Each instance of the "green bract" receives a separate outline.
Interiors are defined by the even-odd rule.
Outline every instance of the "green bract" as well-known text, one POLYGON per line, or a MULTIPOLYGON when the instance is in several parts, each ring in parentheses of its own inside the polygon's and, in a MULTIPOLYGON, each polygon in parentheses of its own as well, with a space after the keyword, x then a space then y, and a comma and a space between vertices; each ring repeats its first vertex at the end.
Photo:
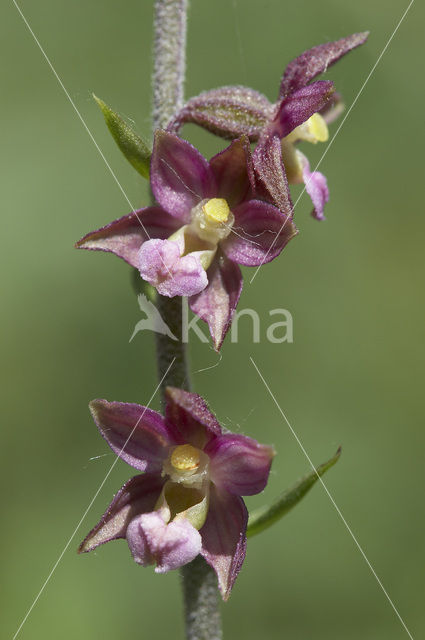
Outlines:
POLYGON ((341 448, 339 448, 334 456, 324 463, 299 480, 289 489, 283 492, 271 505, 261 507, 251 513, 249 517, 247 531, 247 537, 254 536, 269 527, 289 512, 307 493, 321 476, 337 462, 341 454, 341 448))
POLYGON ((104 116, 108 128, 119 148, 130 163, 144 178, 148 179, 150 168, 151 150, 147 143, 137 134, 133 130, 126 122, 103 101, 93 94, 93 96, 100 108, 104 116))

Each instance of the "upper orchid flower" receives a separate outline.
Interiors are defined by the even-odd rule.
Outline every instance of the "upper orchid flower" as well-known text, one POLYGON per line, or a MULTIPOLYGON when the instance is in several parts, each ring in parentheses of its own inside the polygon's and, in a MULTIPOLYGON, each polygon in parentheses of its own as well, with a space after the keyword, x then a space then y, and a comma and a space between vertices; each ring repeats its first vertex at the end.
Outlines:
POLYGON ((232 139, 245 133, 251 141, 259 141, 253 160, 260 191, 285 212, 287 203, 287 183, 304 183, 313 203, 313 216, 318 220, 324 219, 323 208, 330 197, 325 176, 317 171, 311 172, 308 160, 294 145, 302 140, 313 143, 327 141, 328 135, 327 122, 331 122, 341 112, 339 96, 333 96, 334 89, 332 81, 320 81, 308 83, 347 53, 366 41, 368 33, 357 33, 334 42, 317 46, 305 52, 288 64, 282 78, 277 103, 271 104, 265 96, 251 89, 241 86, 231 86, 205 92, 189 100, 169 126, 170 131, 178 131, 185 122, 195 123, 223 137, 232 139))
POLYGON ((129 214, 96 231, 90 233, 77 243, 77 248, 108 251, 122 258, 140 271, 141 276, 165 296, 190 296, 190 308, 209 325, 216 349, 220 347, 228 329, 242 289, 242 276, 238 265, 257 266, 274 259, 297 232, 292 222, 289 193, 284 213, 271 204, 252 198, 254 180, 249 142, 246 136, 236 140, 226 149, 208 161, 188 142, 171 133, 157 130, 152 153, 150 178, 152 191, 159 206, 151 206, 129 214))
POLYGON ((166 393, 167 400, 165 418, 156 412, 139 405, 99 400, 91 401, 90 407, 95 423, 113 451, 123 460, 144 474, 132 478, 120 489, 99 522, 80 545, 79 552, 87 552, 106 542, 121 538, 126 538, 134 560, 144 566, 156 564, 155 572, 162 573, 182 566, 201 554, 216 572, 222 597, 227 599, 245 557, 246 541, 247 511, 241 495, 251 495, 261 492, 266 485, 274 452, 273 447, 261 445, 249 437, 228 433, 223 434, 220 426, 202 398, 196 394, 168 387, 166 393))

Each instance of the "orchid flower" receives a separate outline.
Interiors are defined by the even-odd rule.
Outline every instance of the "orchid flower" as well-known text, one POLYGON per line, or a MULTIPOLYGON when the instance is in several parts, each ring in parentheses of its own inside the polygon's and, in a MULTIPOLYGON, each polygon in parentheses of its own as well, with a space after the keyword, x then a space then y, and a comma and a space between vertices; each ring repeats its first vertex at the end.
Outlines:
POLYGON ((175 388, 167 387, 165 417, 152 410, 136 404, 95 400, 90 403, 90 409, 97 427, 115 454, 134 468, 143 473, 132 478, 119 490, 99 522, 80 545, 79 552, 88 552, 111 540, 126 539, 134 560, 142 566, 156 564, 156 573, 163 573, 183 566, 200 554, 215 571, 223 599, 227 599, 244 560, 246 547, 247 510, 241 496, 258 494, 266 485, 274 452, 273 447, 263 445, 244 435, 224 433, 216 419, 200 396, 175 388))
POLYGON ((292 210, 288 190, 283 212, 272 204, 254 198, 252 161, 248 139, 244 136, 232 142, 229 147, 208 161, 188 142, 171 133, 159 130, 155 134, 150 173, 151 189, 158 204, 131 213, 84 237, 76 244, 77 248, 112 252, 140 271, 141 276, 165 296, 188 296, 191 310, 208 323, 216 350, 220 348, 229 326, 242 290, 242 276, 238 265, 256 266, 275 259, 297 231, 291 219, 292 210))
POLYGON ((313 218, 324 220, 324 206, 329 199, 329 192, 325 176, 317 171, 311 171, 308 159, 296 146, 301 141, 314 143, 327 141, 329 136, 327 124, 340 114, 342 104, 331 81, 309 82, 350 51, 366 41, 368 33, 358 33, 339 40, 317 46, 303 53, 288 64, 282 78, 277 102, 272 105, 265 96, 251 89, 241 86, 229 86, 205 92, 189 100, 169 126, 169 130, 178 132, 184 123, 195 123, 222 137, 230 139, 244 135, 258 144, 253 156, 256 177, 258 181, 257 190, 284 211, 287 204, 287 183, 305 183, 305 188, 313 203, 313 218))

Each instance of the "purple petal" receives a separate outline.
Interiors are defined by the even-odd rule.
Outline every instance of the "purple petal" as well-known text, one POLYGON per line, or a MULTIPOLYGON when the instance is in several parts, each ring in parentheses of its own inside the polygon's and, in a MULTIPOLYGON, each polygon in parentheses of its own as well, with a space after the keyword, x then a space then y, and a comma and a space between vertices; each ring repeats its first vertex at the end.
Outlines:
POLYGON ((143 514, 132 520, 127 529, 127 539, 129 547, 135 561, 143 566, 147 566, 156 563, 155 571, 160 574, 180 567, 190 562, 200 553, 202 544, 199 532, 184 518, 176 520, 166 524, 157 511, 143 514))
POLYGON ((147 207, 127 215, 95 231, 88 234, 76 243, 75 247, 79 249, 98 250, 112 253, 123 259, 136 269, 138 265, 138 255, 140 248, 145 241, 154 238, 167 238, 175 232, 182 224, 159 207, 147 207))
POLYGON ((216 193, 216 187, 214 177, 207 161, 194 146, 173 134, 160 130, 156 130, 151 162, 151 185, 153 193, 157 201, 168 213, 184 222, 189 222, 191 209, 203 199, 209 197, 213 197, 216 193))
POLYGON ((166 398, 166 409, 165 414, 166 418, 180 434, 182 442, 191 444, 202 449, 208 441, 221 434, 221 428, 215 417, 209 409, 204 399, 197 394, 188 392, 174 387, 167 387, 165 396, 166 398))
POLYGON ((216 438, 207 445, 205 452, 210 456, 210 469, 211 479, 216 486, 238 495, 252 495, 260 492, 266 487, 272 461, 275 454, 273 447, 260 444, 253 439, 242 435, 232 434, 226 434, 216 438))
POLYGON ((293 206, 283 163, 280 139, 276 136, 262 138, 257 146, 253 155, 253 159, 257 182, 257 193, 265 199, 270 201, 281 211, 288 217, 292 217, 293 211, 293 206))
POLYGON ((216 257, 207 272, 208 280, 208 286, 200 293, 190 298, 189 303, 192 311, 208 324, 213 341, 215 350, 219 351, 227 332, 230 327, 232 318, 241 294, 243 283, 241 272, 239 266, 223 255, 216 257))
POLYGON ((257 266, 269 262, 279 255, 291 238, 295 236, 298 232, 291 219, 283 214, 273 205, 257 200, 250 200, 239 205, 233 209, 235 220, 231 234, 219 244, 225 254, 234 262, 247 266, 257 266))
POLYGON ((369 33, 366 32, 362 33, 356 33, 336 41, 316 46, 311 49, 304 52, 288 64, 283 76, 280 88, 280 99, 299 88, 304 86, 320 73, 324 72, 333 64, 350 51, 362 44, 367 40, 369 33))
POLYGON ((314 207, 312 215, 315 219, 320 221, 325 219, 324 212, 324 207, 329 199, 329 191, 326 178, 322 173, 317 171, 311 172, 310 169, 310 165, 306 157, 303 155, 303 179, 305 184, 305 188, 312 201, 314 207))
POLYGON ((334 91, 334 86, 332 82, 328 81, 319 81, 310 85, 303 87, 292 93, 281 103, 279 110, 273 125, 273 131, 283 138, 299 125, 303 123, 315 113, 321 110, 326 104, 334 91))
POLYGON ((126 537, 127 527, 131 520, 137 515, 141 513, 152 511, 160 495, 164 481, 159 474, 138 475, 127 481, 117 493, 99 522, 86 537, 79 547, 79 553, 88 552, 109 541, 126 537))
POLYGON ((174 432, 159 413, 137 404, 116 402, 110 402, 101 399, 91 401, 89 406, 94 420, 101 433, 113 451, 128 464, 141 471, 153 472, 162 470, 162 463, 169 451, 169 447, 177 443, 174 432))
POLYGON ((199 96, 190 99, 169 126, 170 131, 178 132, 184 123, 193 123, 199 125, 217 135, 230 139, 246 135, 253 141, 257 140, 262 130, 266 125, 272 114, 273 108, 266 97, 252 89, 241 86, 228 86, 201 93, 199 96))
POLYGON ((201 554, 215 571, 218 578, 218 585, 223 598, 227 600, 245 557, 246 547, 246 530, 248 515, 244 502, 240 497, 219 489, 212 484, 210 494, 210 505, 206 523, 200 531, 202 539, 202 549, 201 554))
POLYGON ((200 292, 208 285, 207 275, 197 255, 191 254, 181 257, 178 243, 173 241, 155 239, 144 243, 140 251, 138 268, 143 279, 147 281, 157 289, 160 294, 168 297, 181 296, 190 296, 200 292))
POLYGON ((210 165, 216 179, 218 196, 225 199, 231 208, 244 200, 251 189, 253 190, 255 186, 255 180, 250 145, 247 137, 244 136, 234 141, 223 151, 214 156, 210 161, 210 165))

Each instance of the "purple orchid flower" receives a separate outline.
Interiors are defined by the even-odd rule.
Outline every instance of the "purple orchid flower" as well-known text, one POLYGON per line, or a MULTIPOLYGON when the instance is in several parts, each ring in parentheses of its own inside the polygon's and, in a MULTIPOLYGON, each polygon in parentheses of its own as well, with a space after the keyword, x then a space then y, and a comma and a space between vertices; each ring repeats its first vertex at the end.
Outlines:
POLYGON ((139 405, 101 400, 91 401, 90 407, 95 423, 115 454, 142 473, 130 479, 117 493, 102 518, 80 545, 79 552, 88 552, 109 541, 126 538, 134 560, 143 566, 156 564, 155 572, 162 573, 184 566, 200 554, 215 571, 223 599, 227 599, 244 560, 246 547, 247 510, 241 496, 257 494, 266 486, 274 452, 272 447, 260 444, 249 437, 224 432, 201 396, 168 386, 166 392, 166 406, 165 417, 154 411, 139 405))
POLYGON ((188 296, 191 310, 208 323, 215 347, 219 351, 229 326, 242 290, 242 276, 238 265, 256 266, 275 259, 297 231, 291 219, 291 205, 288 191, 285 204, 279 209, 271 204, 254 198, 252 158, 248 139, 244 136, 232 142, 229 147, 208 161, 188 142, 171 133, 159 130, 155 135, 151 164, 151 189, 159 206, 152 206, 131 213, 84 237, 76 244, 77 248, 112 252, 139 270, 140 274, 164 296, 188 296))
POLYGON ((311 172, 309 162, 303 153, 296 148, 297 143, 304 141, 314 143, 327 141, 329 135, 327 125, 341 113, 342 102, 339 95, 334 93, 333 83, 328 81, 309 82, 347 53, 365 42, 368 36, 367 32, 354 34, 336 41, 317 46, 303 53, 288 64, 282 78, 277 103, 271 104, 265 96, 249 88, 241 86, 229 86, 205 92, 189 100, 169 126, 170 131, 178 132, 184 123, 195 123, 222 137, 231 139, 245 134, 252 141, 259 142, 252 158, 258 183, 257 191, 285 212, 287 205, 287 183, 303 183, 313 203, 313 218, 324 220, 324 206, 329 199, 329 192, 325 176, 317 171, 311 172))

